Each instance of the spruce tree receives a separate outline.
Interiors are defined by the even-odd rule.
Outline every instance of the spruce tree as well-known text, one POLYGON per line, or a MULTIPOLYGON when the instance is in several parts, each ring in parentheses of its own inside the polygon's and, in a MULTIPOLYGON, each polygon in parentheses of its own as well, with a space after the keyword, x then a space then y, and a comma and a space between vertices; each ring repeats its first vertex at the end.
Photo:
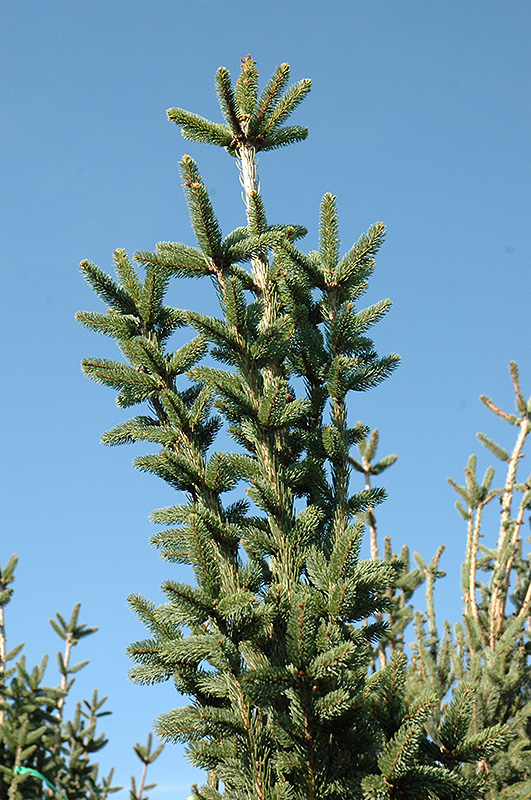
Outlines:
MULTIPOLYGON (((49 622, 64 644, 64 649, 57 654, 57 663, 60 680, 58 685, 48 685, 44 682, 48 659, 47 654, 33 669, 27 666, 22 643, 8 650, 7 642, 5 610, 12 597, 17 556, 13 555, 0 571, 0 800, 39 800, 53 796, 70 800, 103 800, 123 787, 113 785, 114 767, 107 776, 99 776, 99 766, 93 759, 107 743, 105 735, 99 732, 100 719, 112 712, 102 710, 107 698, 100 698, 96 689, 90 699, 77 702, 71 719, 66 715, 66 708, 76 676, 89 662, 72 663, 73 648, 98 629, 79 622, 80 604, 76 604, 68 621, 59 613, 49 622)), ((153 750, 151 733, 146 747, 138 744, 133 749, 144 766, 138 788, 133 777, 130 800, 150 800, 145 791, 155 787, 146 785, 146 769, 160 754, 162 746, 153 750)))
MULTIPOLYGON (((149 441, 158 451, 135 458, 136 468, 157 475, 181 493, 177 503, 152 514, 161 529, 152 540, 168 563, 190 565, 196 578, 192 585, 170 578, 162 586, 167 602, 158 606, 138 594, 129 601, 151 635, 130 647, 133 681, 146 684, 170 680, 189 702, 160 716, 155 727, 163 740, 185 742, 190 761, 207 772, 205 784, 192 789, 201 800, 291 800, 425 798, 483 798, 483 776, 462 766, 470 760, 468 731, 458 725, 460 696, 450 703, 437 740, 427 734, 439 697, 424 687, 412 698, 408 690, 407 659, 399 646, 386 658, 383 643, 396 639, 408 618, 389 630, 384 617, 394 612, 397 587, 408 565, 393 557, 361 559, 360 550, 365 522, 375 524, 374 509, 385 497, 384 490, 370 485, 370 477, 391 464, 392 457, 373 468, 368 428, 349 422, 351 393, 369 391, 390 375, 399 361, 395 353, 379 357, 368 332, 390 309, 390 300, 360 307, 386 229, 377 222, 341 256, 336 198, 326 193, 319 212, 319 250, 307 253, 297 244, 307 232, 301 225, 269 223, 257 176, 256 155, 306 139, 307 129, 284 123, 310 90, 309 79, 289 86, 289 65, 280 65, 260 93, 255 62, 248 55, 235 85, 225 67, 216 73, 216 87, 224 122, 218 123, 175 107, 167 113, 188 140, 221 146, 236 161, 244 191, 246 222, 224 236, 196 162, 186 154, 180 164, 196 245, 161 241, 154 251, 139 251, 131 261, 122 249, 114 251, 115 280, 89 261, 81 262, 82 274, 108 307, 107 313, 80 312, 77 319, 86 327, 116 339, 124 360, 86 359, 81 366, 89 378, 118 391, 118 407, 142 406, 142 412, 102 435, 106 445, 149 441), (165 305, 165 292, 172 279, 209 279, 219 298, 219 316, 165 305), (174 351, 170 336, 182 327, 197 334, 174 351), (232 438, 232 451, 215 450, 216 436, 223 430, 232 438), (365 472, 365 489, 350 489, 351 470, 365 472), (351 455, 354 445, 367 448, 360 463, 351 455)), ((507 733, 500 725, 486 725, 483 737, 474 741, 474 758, 489 761, 507 733)), ((412 594, 417 575, 403 589, 412 594)))
POLYGON ((463 711, 460 723, 472 740, 484 738, 486 729, 495 724, 506 726, 506 746, 487 760, 479 760, 477 767, 484 774, 489 790, 488 797, 512 800, 529 800, 531 796, 531 568, 530 553, 524 554, 525 523, 531 521, 531 475, 522 479, 520 465, 531 429, 531 397, 524 399, 516 364, 511 361, 510 370, 515 396, 515 413, 505 412, 486 396, 481 397, 483 404, 500 419, 517 429, 514 445, 509 451, 480 432, 477 437, 490 454, 505 465, 505 478, 497 487, 494 483, 495 469, 489 465, 482 479, 478 479, 476 455, 471 456, 465 469, 465 485, 448 480, 458 494, 457 511, 466 523, 466 548, 462 571, 463 615, 451 637, 447 623, 443 637, 439 640, 433 604, 428 609, 428 633, 420 619, 417 626, 416 657, 412 665, 412 679, 417 685, 426 673, 442 702, 450 683, 458 681, 463 711), (483 544, 491 525, 488 512, 496 502, 499 509, 497 542, 492 536, 483 544))
MULTIPOLYGON (((460 758, 469 763, 465 772, 483 775, 486 799, 530 800, 531 789, 531 555, 524 555, 525 525, 531 522, 531 475, 522 480, 520 466, 531 429, 531 400, 524 397, 516 364, 511 362, 510 371, 515 397, 515 413, 506 412, 486 396, 480 397, 485 406, 501 420, 517 429, 514 445, 509 450, 480 432, 477 437, 490 454, 506 466, 505 478, 495 487, 495 468, 489 465, 481 481, 477 474, 477 456, 470 456, 465 471, 465 484, 448 479, 458 496, 456 508, 466 525, 462 571, 463 612, 461 620, 453 627, 446 621, 440 633, 435 610, 435 582, 446 574, 439 568, 445 546, 439 547, 429 565, 418 552, 413 555, 417 566, 410 566, 408 548, 401 550, 402 574, 390 591, 390 610, 387 615, 388 629, 373 656, 385 660, 396 651, 403 651, 406 641, 413 650, 407 673, 406 695, 411 699, 428 688, 436 699, 428 725, 432 740, 444 745, 442 751, 448 765, 460 758), (477 758, 476 746, 490 739, 496 725, 499 732, 498 748, 492 748, 488 758, 477 758), (422 583, 426 584, 426 613, 416 612, 411 601, 414 590, 422 583), (492 513, 496 504, 499 510, 497 542, 492 535, 485 541, 496 518, 492 513), (407 630, 412 621, 415 631, 407 630)), ((378 473, 379 464, 388 464, 386 459, 373 465, 376 447, 363 442, 358 445, 362 458, 354 462, 357 469, 369 475, 378 473)), ((385 539, 385 560, 397 563, 390 539, 385 539)), ((373 513, 367 520, 377 549, 376 521, 373 513)))

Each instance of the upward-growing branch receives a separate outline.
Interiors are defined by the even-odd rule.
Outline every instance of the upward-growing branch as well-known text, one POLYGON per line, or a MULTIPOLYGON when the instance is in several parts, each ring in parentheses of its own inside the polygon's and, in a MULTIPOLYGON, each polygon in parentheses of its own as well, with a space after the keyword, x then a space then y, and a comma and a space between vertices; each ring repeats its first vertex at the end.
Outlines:
MULTIPOLYGON (((515 519, 512 519, 512 507, 515 489, 517 470, 527 437, 531 432, 531 411, 521 395, 517 366, 512 362, 510 367, 515 393, 517 410, 520 416, 519 421, 509 417, 509 421, 519 425, 519 432, 511 455, 498 453, 501 449, 484 436, 480 437, 486 446, 508 462, 506 480, 502 495, 502 507, 500 521, 500 530, 497 545, 497 555, 493 571, 489 618, 490 622, 489 643, 492 648, 502 633, 513 565, 517 551, 524 512, 530 500, 524 496, 515 519)), ((522 609, 524 617, 528 612, 522 609)), ((486 403, 492 408, 494 404, 486 403)))

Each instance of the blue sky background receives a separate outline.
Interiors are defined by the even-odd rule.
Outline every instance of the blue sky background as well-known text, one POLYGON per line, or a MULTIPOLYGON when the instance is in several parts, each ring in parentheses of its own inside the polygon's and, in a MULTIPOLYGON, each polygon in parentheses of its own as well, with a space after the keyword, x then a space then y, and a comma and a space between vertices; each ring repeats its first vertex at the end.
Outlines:
MULTIPOLYGON (((510 447, 512 433, 477 402, 483 392, 513 410, 507 361, 518 361, 527 394, 531 389, 529 92, 531 4, 515 0, 426 0, 270 1, 263 4, 234 1, 4 0, 2 14, 2 368, 2 522, 0 563, 16 551, 20 557, 15 597, 7 613, 10 645, 25 639, 30 663, 58 648, 47 620, 58 610, 65 615, 81 600, 83 620, 100 630, 77 649, 92 664, 79 676, 74 696, 88 695, 94 686, 108 695, 113 716, 104 720, 110 743, 100 757, 104 768, 115 763, 118 782, 126 784, 136 767, 130 746, 145 738, 153 717, 179 703, 171 686, 140 688, 127 683, 125 646, 145 633, 127 608, 126 595, 137 591, 157 601, 162 580, 179 574, 149 547, 149 511, 178 499, 165 484, 131 469, 132 448, 103 449, 98 437, 126 416, 115 407, 112 391, 90 383, 78 368, 81 357, 115 355, 113 345, 76 325, 74 312, 99 307, 76 265, 86 257, 109 270, 114 248, 151 249, 159 239, 194 243, 178 176, 178 161, 186 151, 198 161, 225 232, 245 222, 235 162, 221 150, 185 142, 164 111, 176 105, 219 120, 212 76, 221 63, 237 76, 240 58, 251 52, 265 81, 278 63, 289 61, 293 79, 313 77, 313 92, 296 113, 296 121, 311 129, 307 142, 260 157, 259 174, 270 221, 304 223, 310 230, 305 247, 315 248, 319 203, 326 190, 338 195, 344 251, 372 223, 382 219, 389 229, 365 303, 389 296, 395 307, 373 333, 380 352, 399 351, 404 363, 388 382, 352 403, 352 417, 381 430, 381 455, 397 452, 400 461, 385 475, 389 498, 379 513, 380 533, 392 535, 396 550, 405 542, 429 558, 442 541, 448 546, 442 563, 448 574, 438 592, 439 618, 457 619, 460 607, 459 574, 465 536, 446 477, 460 478, 468 455, 481 447, 473 438, 478 429, 510 447)), ((194 774, 177 747, 168 747, 151 774, 160 783, 152 798, 186 798, 194 774)), ((175 305, 212 311, 211 295, 197 284, 175 283, 169 293, 175 305)))

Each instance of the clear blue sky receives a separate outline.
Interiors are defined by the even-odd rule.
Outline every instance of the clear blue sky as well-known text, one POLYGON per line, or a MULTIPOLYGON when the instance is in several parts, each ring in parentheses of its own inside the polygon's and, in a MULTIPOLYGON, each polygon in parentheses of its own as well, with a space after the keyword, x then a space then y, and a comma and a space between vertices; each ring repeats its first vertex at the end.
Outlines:
MULTIPOLYGON (((99 435, 123 418, 110 391, 86 381, 79 368, 81 357, 115 355, 111 345, 75 324, 74 312, 99 306, 77 271, 85 257, 108 269, 114 248, 151 249, 158 240, 193 241, 178 176, 178 161, 186 151, 197 159, 226 232, 243 223, 244 211, 234 162, 220 150, 186 143, 164 112, 177 105, 218 120, 213 75, 221 63, 237 74, 241 57, 251 52, 266 80, 278 63, 289 61, 293 78, 312 77, 313 92, 297 112, 297 121, 311 129, 307 142, 262 156, 258 170, 270 221, 304 223, 310 230, 307 249, 315 247, 319 202, 326 190, 338 195, 344 250, 374 221, 383 220, 389 229, 366 302, 390 296, 395 308, 373 332, 380 352, 399 351, 404 362, 392 379, 351 406, 353 417, 381 430, 382 454, 397 452, 400 461, 386 475, 389 498, 379 515, 381 532, 392 534, 397 550, 404 541, 428 557, 444 542, 447 577, 439 594, 439 616, 455 620, 459 612, 459 570, 465 536, 445 477, 460 478, 469 453, 480 449, 473 436, 480 429, 507 445, 511 435, 477 401, 482 392, 512 407, 507 362, 518 361, 527 393, 531 390, 530 167, 530 65, 531 5, 523 0, 356 0, 243 2, 156 0, 4 0, 1 25, 2 92, 2 495, 1 563, 17 550, 20 557, 16 594, 7 618, 10 644, 26 639, 31 662, 57 647, 47 621, 57 609, 66 615, 81 600, 83 619, 101 630, 77 650, 92 663, 79 678, 78 694, 96 687, 108 694, 113 716, 104 721, 110 741, 100 761, 116 765, 118 781, 127 785, 134 763, 130 747, 145 736, 153 718, 179 702, 171 686, 140 688, 127 683, 125 646, 145 633, 127 609, 126 595, 137 591, 157 601, 161 580, 179 575, 149 547, 149 512, 176 500, 169 487, 131 469, 132 449, 104 449, 99 435)), ((185 798, 194 775, 178 748, 168 747, 151 776, 160 783, 154 799, 185 798)), ((210 304, 197 286, 174 284, 170 294, 178 306, 210 304)))

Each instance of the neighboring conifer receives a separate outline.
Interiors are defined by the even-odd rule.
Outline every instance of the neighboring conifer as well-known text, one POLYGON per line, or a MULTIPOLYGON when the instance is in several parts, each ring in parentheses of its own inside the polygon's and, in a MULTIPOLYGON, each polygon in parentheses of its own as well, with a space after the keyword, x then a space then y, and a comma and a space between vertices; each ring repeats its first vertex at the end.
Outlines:
MULTIPOLYGON (((404 572, 390 592, 391 609, 388 614, 389 628, 379 644, 379 654, 384 661, 394 652, 403 649, 408 624, 414 619, 415 633, 407 675, 406 694, 411 700, 428 689, 436 699, 427 727, 433 740, 440 748, 448 766, 461 760, 469 763, 465 771, 470 776, 481 776, 485 786, 485 799, 530 800, 531 793, 531 559, 523 555, 524 523, 531 520, 531 475, 524 482, 518 480, 517 472, 531 428, 531 398, 526 401, 522 393, 516 364, 510 363, 510 371, 515 393, 516 414, 506 413, 485 396, 480 399, 496 416, 518 429, 514 447, 510 452, 480 432, 477 437, 490 453, 506 465, 506 476, 501 486, 493 487, 494 467, 488 467, 482 480, 478 480, 476 455, 471 456, 465 469, 465 485, 448 480, 459 496, 456 507, 467 526, 466 549, 462 572, 463 615, 454 632, 446 621, 440 636, 435 614, 434 588, 436 580, 446 574, 438 568, 444 547, 439 548, 430 565, 415 552, 416 569, 404 572), (499 504, 500 518, 498 541, 487 546, 483 542, 485 521, 496 500, 499 504), (416 613, 410 601, 412 592, 423 581, 426 588, 426 614, 416 613)), ((388 538, 385 560, 397 561, 388 538)), ((362 462, 356 462, 356 468, 362 472, 362 462)), ((363 462, 366 473, 372 465, 363 462)), ((376 530, 374 517, 368 522, 376 530)))
MULTIPOLYGON (((478 438, 490 453, 506 465, 506 476, 501 486, 493 487, 494 467, 488 467, 481 483, 476 475, 476 456, 471 456, 465 471, 465 486, 449 481, 458 494, 457 510, 467 523, 467 544, 462 576, 464 611, 462 623, 456 626, 451 677, 462 681, 468 688, 468 734, 472 740, 487 738, 486 730, 497 723, 506 727, 507 746, 479 764, 488 784, 491 797, 529 800, 531 794, 531 554, 523 555, 524 523, 531 521, 531 474, 524 480, 518 478, 518 470, 531 429, 531 396, 526 401, 522 393, 517 366, 512 361, 509 366, 515 395, 516 413, 505 413, 484 395, 480 399, 496 416, 517 428, 516 442, 510 452, 479 432, 478 438), (485 509, 496 500, 499 504, 499 530, 496 544, 484 545, 485 509)), ((433 622, 432 648, 434 659, 440 663, 447 662, 447 656, 441 657, 448 649, 447 635, 438 645, 435 626, 433 622)), ((444 686, 443 681, 439 693, 443 698, 444 686)))
MULTIPOLYGON (((157 475, 183 494, 184 501, 153 513, 153 521, 164 528, 152 540, 167 562, 190 565, 196 578, 194 586, 171 579, 162 586, 168 602, 158 606, 138 595, 129 598, 151 637, 131 645, 132 680, 147 684, 171 680, 190 703, 161 715, 155 726, 164 740, 185 742, 191 763, 207 771, 207 783, 192 790, 200 800, 319 800, 419 798, 483 798, 483 777, 462 767, 471 759, 468 728, 455 722, 468 695, 457 694, 442 724, 440 741, 426 735, 440 698, 427 686, 410 701, 402 636, 410 613, 394 599, 399 584, 407 602, 422 577, 388 552, 384 558, 360 559, 363 518, 374 524, 374 508, 386 495, 366 481, 391 464, 392 457, 372 467, 373 446, 363 449, 368 429, 348 422, 348 395, 378 386, 397 366, 397 355, 379 356, 366 332, 389 311, 389 299, 364 309, 359 306, 386 230, 380 222, 370 228, 341 258, 336 198, 325 194, 320 209, 319 250, 306 254, 294 243, 307 233, 303 226, 268 223, 256 171, 256 154, 305 139, 307 129, 283 124, 311 88, 308 80, 288 88, 289 66, 280 65, 260 95, 255 62, 245 57, 236 86, 225 68, 218 69, 216 86, 225 123, 215 123, 178 108, 167 112, 189 140, 222 146, 238 160, 248 223, 224 237, 196 163, 187 155, 181 160, 181 173, 197 246, 165 242, 134 256, 145 277, 120 249, 113 254, 118 282, 87 261, 81 263, 83 275, 109 308, 108 313, 81 312, 79 322, 116 340, 126 360, 86 359, 82 368, 91 379, 118 390, 119 408, 144 403, 148 410, 104 433, 103 442, 110 445, 146 441, 159 446, 158 452, 135 458, 136 468, 157 475), (218 317, 165 305, 164 296, 171 278, 211 278, 221 303, 218 317), (373 644, 385 636, 396 652, 381 661, 383 668, 370 675, 373 644), (185 326, 198 334, 176 350, 170 349, 170 334, 185 326), (233 451, 215 451, 213 442, 223 427, 235 442, 233 451), (366 488, 353 493, 349 487, 352 467, 365 473, 366 488), (351 447, 361 445, 362 463, 352 459, 351 447), (235 501, 234 488, 246 488, 235 501)), ((473 741, 474 759, 489 763, 507 733, 494 724, 473 741)))
MULTIPOLYGON (((39 665, 29 670, 22 652, 23 643, 7 651, 5 609, 12 596, 17 558, 15 554, 0 572, 0 800, 40 800, 54 796, 71 800, 103 800, 123 787, 113 786, 113 768, 107 776, 99 777, 99 766, 92 759, 107 743, 105 736, 96 731, 101 718, 111 713, 101 710, 107 698, 100 698, 95 690, 92 699, 76 703, 73 719, 65 719, 65 705, 75 681, 75 676, 89 661, 71 664, 72 649, 84 638, 98 630, 79 623, 80 604, 76 605, 68 622, 59 614, 49 622, 64 644, 64 650, 57 654, 60 683, 56 687, 43 684, 48 659, 45 655, 39 665)), ((146 748, 138 744, 134 749, 144 766, 138 792, 133 777, 131 800, 149 800, 144 791, 154 787, 145 785, 146 769, 160 754, 162 746, 152 752, 150 734, 146 748)))

